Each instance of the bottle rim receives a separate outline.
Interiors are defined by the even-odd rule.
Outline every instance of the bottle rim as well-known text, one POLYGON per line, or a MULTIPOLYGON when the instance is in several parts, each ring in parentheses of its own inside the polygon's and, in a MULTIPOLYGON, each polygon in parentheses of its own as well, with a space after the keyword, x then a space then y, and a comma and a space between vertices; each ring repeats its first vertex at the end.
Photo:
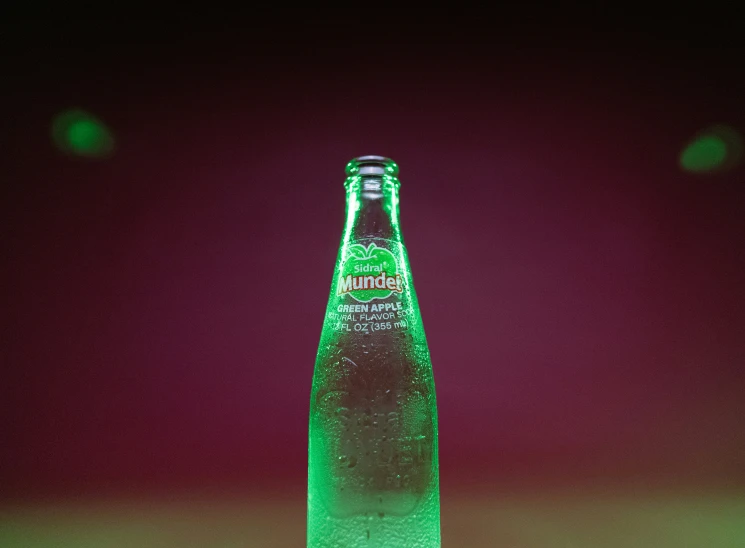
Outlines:
POLYGON ((398 165, 391 159, 386 157, 374 155, 365 155, 353 159, 347 163, 345 171, 348 176, 363 175, 388 175, 394 177, 398 175, 399 171, 398 165))

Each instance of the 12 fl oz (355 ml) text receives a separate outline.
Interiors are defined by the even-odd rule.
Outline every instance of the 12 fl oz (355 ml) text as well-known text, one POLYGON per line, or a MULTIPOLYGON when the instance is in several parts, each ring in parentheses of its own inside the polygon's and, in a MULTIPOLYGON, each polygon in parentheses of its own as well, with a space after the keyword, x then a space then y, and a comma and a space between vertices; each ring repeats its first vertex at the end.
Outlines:
POLYGON ((344 323, 340 322, 334 325, 334 329, 338 331, 342 331, 362 333, 367 333, 395 329, 404 329, 408 327, 408 323, 404 318, 397 321, 387 322, 366 322, 344 323))

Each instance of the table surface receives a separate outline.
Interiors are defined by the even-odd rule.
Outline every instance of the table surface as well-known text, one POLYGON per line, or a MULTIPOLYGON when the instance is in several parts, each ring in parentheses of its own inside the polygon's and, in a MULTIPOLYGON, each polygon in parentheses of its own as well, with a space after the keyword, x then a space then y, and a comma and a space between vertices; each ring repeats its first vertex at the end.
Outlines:
MULTIPOLYGON (((444 496, 441 503, 443 547, 467 548, 745 548, 745 494, 732 493, 644 494, 580 494, 564 493, 501 496, 481 494, 444 496)), ((3 503, 0 507, 0 545, 4 548, 151 548, 188 547, 239 548, 243 547, 280 548, 304 547, 305 521, 305 501, 298 497, 265 493, 246 497, 212 497, 174 496, 151 498, 110 499, 24 503, 3 503)))

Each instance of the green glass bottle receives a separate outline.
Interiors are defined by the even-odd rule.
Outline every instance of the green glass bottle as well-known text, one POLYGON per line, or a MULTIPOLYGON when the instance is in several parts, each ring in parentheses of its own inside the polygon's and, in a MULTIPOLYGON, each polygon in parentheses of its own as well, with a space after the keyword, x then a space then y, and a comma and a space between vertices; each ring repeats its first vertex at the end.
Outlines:
POLYGON ((310 403, 307 535, 307 548, 440 548, 439 480, 436 403, 432 367, 399 220, 397 164, 380 156, 363 156, 350 161, 346 168, 346 219, 314 371, 310 403))

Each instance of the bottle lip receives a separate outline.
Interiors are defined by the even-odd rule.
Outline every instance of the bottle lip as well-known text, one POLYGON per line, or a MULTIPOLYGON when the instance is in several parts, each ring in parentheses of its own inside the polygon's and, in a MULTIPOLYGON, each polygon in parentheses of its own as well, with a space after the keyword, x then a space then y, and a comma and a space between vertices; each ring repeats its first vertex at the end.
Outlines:
POLYGON ((363 175, 387 175, 395 177, 399 172, 398 165, 391 159, 386 157, 374 155, 367 155, 354 158, 347 163, 345 171, 348 176, 363 175))

